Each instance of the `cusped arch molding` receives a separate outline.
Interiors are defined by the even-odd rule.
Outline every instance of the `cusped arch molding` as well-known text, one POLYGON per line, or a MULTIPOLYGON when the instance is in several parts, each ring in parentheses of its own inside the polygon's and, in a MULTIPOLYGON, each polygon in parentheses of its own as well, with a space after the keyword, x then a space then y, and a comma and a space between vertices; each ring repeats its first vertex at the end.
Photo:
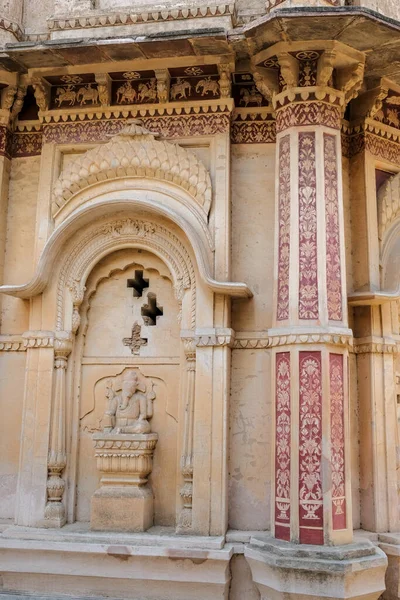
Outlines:
POLYGON ((99 145, 83 154, 67 165, 60 175, 53 188, 52 203, 52 213, 54 217, 75 194, 87 187, 108 180, 133 177, 152 178, 171 182, 187 191, 191 195, 206 219, 210 209, 212 197, 212 189, 210 175, 205 167, 195 154, 177 144, 162 140, 156 140, 157 134, 151 133, 136 122, 133 122, 118 134, 112 137, 108 143, 99 145))
POLYGON ((86 287, 86 281, 91 271, 101 258, 118 250, 129 247, 142 248, 154 253, 162 259, 169 269, 172 276, 175 295, 178 301, 182 300, 185 289, 192 289, 192 323, 194 327, 196 294, 196 283, 195 272, 192 261, 188 252, 178 237, 162 225, 140 219, 122 218, 96 225, 88 230, 80 240, 72 246, 71 251, 67 253, 61 268, 57 286, 57 307, 56 330, 63 330, 65 326, 65 289, 69 290, 74 307, 79 307, 83 300, 86 287))
POLYGON ((390 230, 394 223, 400 216, 400 172, 386 181, 381 187, 378 193, 378 226, 379 238, 383 244, 384 242, 388 231, 390 230))

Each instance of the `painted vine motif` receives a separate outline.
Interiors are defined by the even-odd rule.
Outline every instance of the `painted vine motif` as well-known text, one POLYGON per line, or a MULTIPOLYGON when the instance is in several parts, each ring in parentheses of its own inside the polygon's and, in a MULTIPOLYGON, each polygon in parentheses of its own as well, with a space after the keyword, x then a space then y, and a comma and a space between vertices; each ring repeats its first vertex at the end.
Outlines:
POLYGON ((308 352, 304 351, 299 353, 299 488, 299 509, 300 543, 322 545, 323 541, 323 501, 321 467, 322 455, 322 375, 321 352, 308 352))
POLYGON ((306 320, 318 319, 319 315, 318 300, 317 245, 317 221, 316 188, 315 141, 315 132, 299 133, 299 165, 298 169, 299 181, 299 318, 306 320))
POLYGON ((278 254, 278 281, 277 304, 277 320, 285 320, 289 318, 289 278, 290 256, 290 136, 288 135, 280 139, 279 150, 279 186, 278 209, 278 225, 279 229, 278 254))
POLYGON ((290 541, 290 485, 291 463, 290 455, 291 453, 291 426, 290 422, 291 416, 290 391, 290 352, 285 352, 276 354, 276 433, 275 466, 275 538, 290 541))
POLYGON ((330 392, 330 406, 331 428, 330 436, 331 440, 332 494, 332 521, 334 530, 346 529, 346 509, 345 486, 345 464, 344 445, 345 441, 344 428, 344 380, 343 355, 330 353, 329 358, 330 392))
POLYGON ((324 134, 324 166, 325 188, 325 207, 326 229, 326 273, 328 317, 330 320, 341 321, 343 317, 342 312, 342 290, 341 277, 340 244, 339 213, 337 160, 336 137, 330 134, 324 134))

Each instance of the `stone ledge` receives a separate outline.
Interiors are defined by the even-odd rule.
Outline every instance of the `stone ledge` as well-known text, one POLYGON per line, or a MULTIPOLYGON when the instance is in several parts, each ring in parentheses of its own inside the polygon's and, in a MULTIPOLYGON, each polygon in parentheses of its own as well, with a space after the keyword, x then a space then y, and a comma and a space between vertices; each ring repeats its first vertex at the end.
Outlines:
POLYGON ((92 544, 107 544, 128 546, 137 548, 142 547, 173 548, 171 549, 189 548, 199 550, 221 550, 224 546, 224 536, 207 537, 209 536, 174 535, 175 528, 170 528, 154 526, 144 533, 130 533, 100 532, 90 531, 88 523, 76 523, 72 525, 66 525, 60 530, 13 526, 6 527, 0 537, 0 551, 4 540, 19 540, 36 542, 87 544, 88 548, 92 544))

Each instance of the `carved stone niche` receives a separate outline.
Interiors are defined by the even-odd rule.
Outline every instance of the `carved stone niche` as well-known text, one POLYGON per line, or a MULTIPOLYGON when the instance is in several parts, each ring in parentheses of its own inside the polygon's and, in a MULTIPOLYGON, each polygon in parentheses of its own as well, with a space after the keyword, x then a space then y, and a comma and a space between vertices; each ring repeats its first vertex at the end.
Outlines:
POLYGON ((127 368, 121 374, 108 380, 106 389, 107 407, 103 420, 103 432, 93 434, 93 439, 97 468, 101 475, 101 486, 93 495, 91 503, 91 526, 92 530, 137 532, 144 531, 153 525, 153 492, 148 482, 148 477, 153 469, 153 455, 159 435, 151 432, 150 420, 153 415, 153 402, 155 398, 152 384, 135 368, 127 368))

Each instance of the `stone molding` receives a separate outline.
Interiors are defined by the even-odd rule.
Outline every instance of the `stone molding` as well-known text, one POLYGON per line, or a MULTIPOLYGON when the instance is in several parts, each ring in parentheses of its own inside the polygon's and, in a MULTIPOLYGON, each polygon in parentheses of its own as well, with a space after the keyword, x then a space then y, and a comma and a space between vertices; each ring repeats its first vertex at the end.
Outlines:
POLYGON ((210 2, 189 7, 179 7, 148 10, 136 13, 134 12, 116 12, 103 14, 99 13, 75 16, 72 17, 68 15, 48 19, 47 24, 50 32, 56 31, 115 26, 121 25, 125 26, 134 25, 142 25, 148 23, 162 23, 168 21, 184 20, 208 17, 231 17, 232 21, 236 18, 235 7, 235 2, 210 2))
POLYGON ((395 340, 386 340, 383 338, 376 339, 369 337, 365 338, 354 338, 354 348, 353 350, 355 354, 390 354, 394 355, 398 354, 399 350, 399 346, 395 340))
POLYGON ((55 333, 51 331, 28 331, 22 334, 23 344, 25 349, 40 348, 54 348, 55 333))
POLYGON ((235 333, 233 329, 229 328, 207 328, 203 329, 196 329, 195 333, 182 331, 181 338, 185 346, 185 354, 190 355, 194 352, 196 348, 209 347, 219 347, 228 346, 232 348, 235 340, 235 333))
POLYGON ((52 211, 54 216, 69 200, 75 193, 100 180, 113 179, 120 177, 145 176, 170 181, 188 191, 195 200, 206 217, 210 210, 212 195, 212 189, 210 176, 207 170, 195 154, 177 145, 164 141, 157 141, 154 134, 134 122, 111 139, 107 144, 98 146, 88 151, 69 164, 61 173, 53 189, 52 211))
POLYGON ((22 40, 24 37, 23 31, 18 23, 12 21, 6 18, 7 17, 0 16, 0 28, 13 34, 18 41, 22 40))
POLYGON ((0 335, 0 352, 23 352, 27 349, 25 344, 25 340, 21 336, 15 335, 0 335))

